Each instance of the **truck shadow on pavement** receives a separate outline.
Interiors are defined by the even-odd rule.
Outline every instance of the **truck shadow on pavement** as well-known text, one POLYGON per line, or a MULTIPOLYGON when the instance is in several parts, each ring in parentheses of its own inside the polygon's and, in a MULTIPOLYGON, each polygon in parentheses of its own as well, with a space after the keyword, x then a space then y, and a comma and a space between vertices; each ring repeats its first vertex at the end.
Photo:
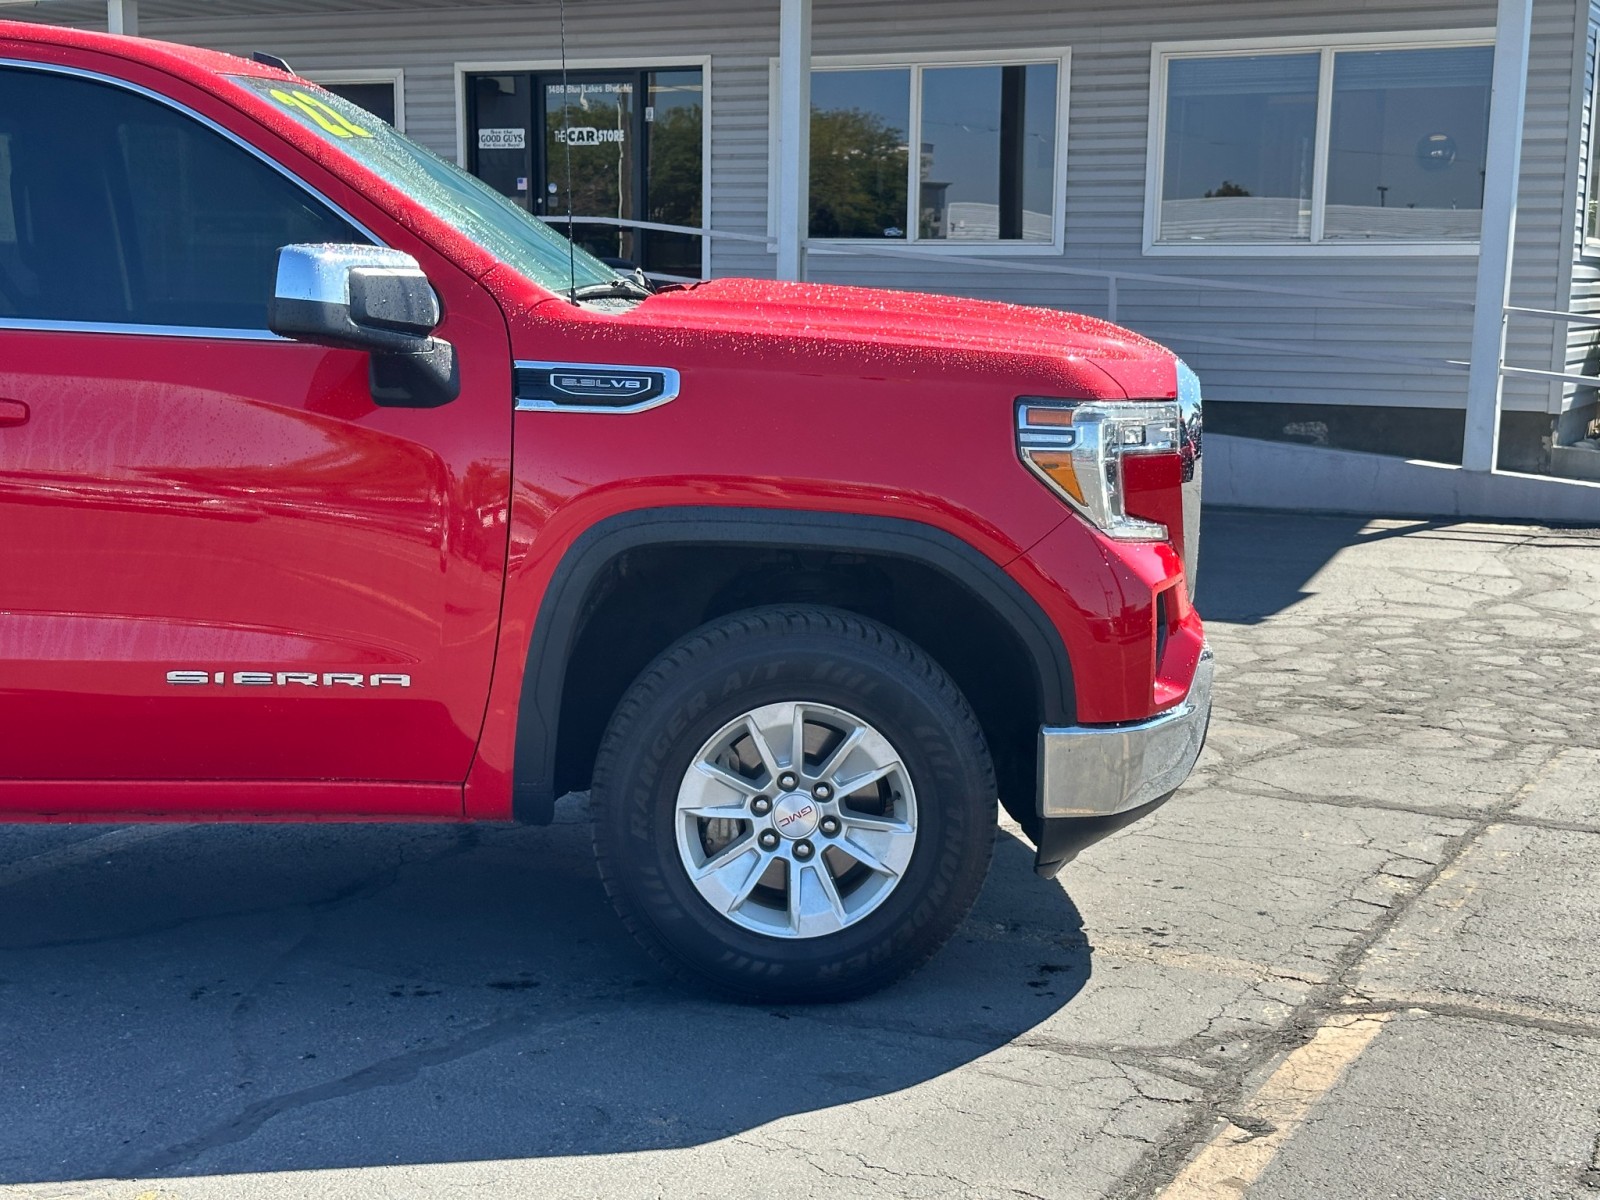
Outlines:
POLYGON ((1445 523, 1415 521, 1394 529, 1368 529, 1373 519, 1363 516, 1316 515, 1213 508, 1205 511, 1202 523, 1196 606, 1206 621, 1249 626, 1299 603, 1309 595, 1305 587, 1340 551, 1356 543, 1416 532, 1419 527, 1440 528, 1445 523))
POLYGON ((1090 978, 1091 954, 1078 912, 1059 884, 1032 876, 1030 849, 1002 831, 989 885, 970 919, 942 954, 907 982, 845 1006, 777 1009, 726 1004, 671 984, 643 958, 613 916, 594 874, 580 797, 566 799, 553 829, 428 826, 280 826, 12 827, 0 831, 0 1183, 62 1182, 613 1153, 704 1144, 780 1118, 912 1089, 1008 1044, 1068 1004, 1090 978))

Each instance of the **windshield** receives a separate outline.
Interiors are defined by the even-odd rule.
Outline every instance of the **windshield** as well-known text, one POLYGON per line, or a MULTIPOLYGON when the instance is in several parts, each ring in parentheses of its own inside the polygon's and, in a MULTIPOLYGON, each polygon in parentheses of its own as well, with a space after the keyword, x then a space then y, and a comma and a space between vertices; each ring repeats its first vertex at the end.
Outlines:
POLYGON ((472 175, 402 135, 386 123, 345 100, 303 81, 288 82, 237 76, 234 81, 279 106, 313 132, 403 192, 455 230, 520 273, 552 292, 565 295, 575 286, 579 289, 618 282, 615 271, 472 175))

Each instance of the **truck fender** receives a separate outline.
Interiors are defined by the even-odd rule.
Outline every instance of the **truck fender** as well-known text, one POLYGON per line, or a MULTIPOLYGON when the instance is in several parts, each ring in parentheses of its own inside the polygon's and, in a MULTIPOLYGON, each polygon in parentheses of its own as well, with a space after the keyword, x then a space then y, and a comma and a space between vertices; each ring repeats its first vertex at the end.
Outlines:
POLYGON ((1071 667, 1061 636, 1034 599, 993 560, 957 536, 921 522, 907 519, 798 510, 707 506, 638 509, 602 520, 579 536, 563 555, 540 602, 521 685, 514 749, 513 817, 522 822, 545 824, 553 818, 555 763, 567 662, 573 652, 591 596, 607 565, 626 551, 645 546, 727 546, 862 553, 912 560, 942 573, 984 602, 1012 631, 1032 662, 1040 711, 1048 724, 1071 724, 1075 705, 1071 667))

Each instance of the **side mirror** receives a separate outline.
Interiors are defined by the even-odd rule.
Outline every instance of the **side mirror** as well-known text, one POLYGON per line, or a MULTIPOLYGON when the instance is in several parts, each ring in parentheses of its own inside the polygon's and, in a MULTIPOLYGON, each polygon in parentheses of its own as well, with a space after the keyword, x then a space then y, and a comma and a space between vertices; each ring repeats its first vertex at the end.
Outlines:
POLYGON ((438 297, 415 259, 403 252, 367 244, 288 245, 279 250, 276 289, 269 308, 269 329, 292 340, 368 352, 371 356, 369 375, 374 403, 386 406, 432 408, 449 402, 459 396, 459 371, 452 345, 430 335, 442 318, 438 297))

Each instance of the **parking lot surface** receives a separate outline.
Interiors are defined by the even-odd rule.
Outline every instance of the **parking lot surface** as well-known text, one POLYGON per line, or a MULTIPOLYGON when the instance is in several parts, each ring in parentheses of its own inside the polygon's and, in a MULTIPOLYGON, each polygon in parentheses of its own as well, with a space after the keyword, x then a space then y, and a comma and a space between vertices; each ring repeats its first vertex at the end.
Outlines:
POLYGON ((587 1196, 626 1197, 1600 1197, 1600 532, 1214 511, 1204 533, 1201 603, 1219 660, 1217 713, 1198 776, 1160 813, 1091 849, 1054 881, 1038 880, 1017 830, 1002 826, 988 889, 952 945, 911 980, 856 1004, 783 1010, 726 1005, 666 983, 635 949, 606 905, 591 862, 582 798, 564 800, 554 829, 324 826, 0 827, 0 1196, 109 1198, 587 1196))

